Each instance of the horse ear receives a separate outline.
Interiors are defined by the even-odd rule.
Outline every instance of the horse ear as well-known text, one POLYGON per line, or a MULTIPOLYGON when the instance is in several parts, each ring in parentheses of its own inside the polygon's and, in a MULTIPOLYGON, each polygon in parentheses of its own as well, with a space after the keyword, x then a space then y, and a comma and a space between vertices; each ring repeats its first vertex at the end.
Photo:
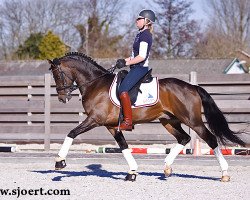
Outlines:
POLYGON ((47 58, 48 63, 52 66, 49 68, 50 71, 52 67, 53 65, 54 67, 54 64, 52 60, 48 59, 47 58))
POLYGON ((53 62, 49 59, 46 60, 50 63, 48 64, 53 64, 53 62))
POLYGON ((54 65, 60 65, 61 63, 59 59, 58 58, 54 58, 53 61, 52 61, 54 65))

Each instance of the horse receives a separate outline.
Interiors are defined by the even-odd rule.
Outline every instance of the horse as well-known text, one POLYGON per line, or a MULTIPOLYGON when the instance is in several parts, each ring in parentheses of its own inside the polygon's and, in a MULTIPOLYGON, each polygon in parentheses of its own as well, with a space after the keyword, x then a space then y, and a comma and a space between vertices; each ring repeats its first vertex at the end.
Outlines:
MULTIPOLYGON (((214 152, 220 166, 222 173, 221 182, 227 182, 231 179, 228 173, 228 164, 221 152, 218 144, 226 145, 229 141, 233 143, 245 146, 245 142, 237 136, 238 132, 231 131, 223 114, 217 106, 213 99, 206 90, 199 86, 190 84, 184 81, 174 78, 164 78, 158 80, 159 84, 159 100, 155 105, 132 109, 133 121, 133 125, 145 123, 155 120, 159 120, 166 130, 175 137, 178 143, 174 146, 164 160, 164 170, 165 176, 170 176, 172 172, 172 165, 175 159, 185 146, 191 139, 190 135, 183 130, 180 124, 184 124, 194 130, 200 138, 204 140, 214 152), (205 125, 202 119, 202 109, 203 107, 205 117, 208 124, 208 129, 205 125)), ((75 128, 68 133, 55 160, 55 169, 59 170, 66 167, 66 157, 74 139, 79 135, 99 126, 105 126, 112 135, 122 151, 124 157, 129 167, 129 171, 125 178, 128 181, 135 181, 137 175, 138 166, 121 131, 115 128, 118 124, 118 118, 120 109, 112 103, 109 97, 109 90, 115 75, 114 71, 115 67, 108 69, 108 70, 101 66, 90 57, 84 54, 76 52, 70 52, 59 58, 55 58, 48 61, 51 66, 50 69, 54 78, 59 101, 66 103, 70 100, 72 91, 79 89, 82 96, 82 105, 87 116, 85 120, 75 128)))

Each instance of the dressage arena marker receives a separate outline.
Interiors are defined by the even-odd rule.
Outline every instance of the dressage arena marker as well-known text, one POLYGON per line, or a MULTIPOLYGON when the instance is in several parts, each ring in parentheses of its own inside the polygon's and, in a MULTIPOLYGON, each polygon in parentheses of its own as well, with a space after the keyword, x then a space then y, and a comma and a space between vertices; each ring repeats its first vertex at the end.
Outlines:
MULTIPOLYGON (((133 154, 169 154, 171 149, 169 148, 129 148, 131 149, 133 154)), ((221 149, 223 155, 250 155, 250 149, 246 149, 242 148, 241 149, 233 148, 231 149, 221 149)), ((122 149, 118 148, 100 147, 96 149, 96 153, 122 153, 122 149)), ((214 155, 214 153, 212 149, 200 149, 201 156, 202 155, 214 155)), ((192 155, 194 151, 192 150, 194 149, 185 149, 181 151, 180 154, 185 155, 192 155)))
POLYGON ((16 152, 17 148, 16 150, 16 147, 12 146, 14 147, 4 146, 0 146, 0 152, 16 152))

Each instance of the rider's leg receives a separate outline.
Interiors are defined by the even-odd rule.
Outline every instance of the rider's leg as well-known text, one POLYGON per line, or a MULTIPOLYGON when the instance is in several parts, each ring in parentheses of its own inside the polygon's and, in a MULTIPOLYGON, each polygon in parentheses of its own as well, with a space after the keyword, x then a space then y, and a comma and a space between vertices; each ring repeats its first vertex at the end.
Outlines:
POLYGON ((124 118, 123 122, 120 124, 119 129, 120 130, 127 130, 131 131, 132 129, 132 111, 130 97, 128 93, 128 91, 145 75, 148 71, 148 67, 136 66, 134 68, 133 66, 122 82, 119 88, 119 94, 121 105, 123 110, 124 118))
POLYGON ((124 116, 123 121, 120 125, 119 128, 121 130, 132 130, 132 111, 130 98, 128 92, 122 92, 120 95, 120 101, 121 103, 124 116))

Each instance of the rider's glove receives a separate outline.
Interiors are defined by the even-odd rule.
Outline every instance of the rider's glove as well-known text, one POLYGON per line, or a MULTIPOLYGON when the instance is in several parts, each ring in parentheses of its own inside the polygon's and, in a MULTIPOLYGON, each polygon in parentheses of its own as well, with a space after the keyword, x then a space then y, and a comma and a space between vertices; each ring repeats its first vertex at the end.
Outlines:
POLYGON ((122 67, 126 67, 126 63, 125 59, 118 59, 116 62, 116 63, 115 67, 119 69, 124 68, 122 67))

